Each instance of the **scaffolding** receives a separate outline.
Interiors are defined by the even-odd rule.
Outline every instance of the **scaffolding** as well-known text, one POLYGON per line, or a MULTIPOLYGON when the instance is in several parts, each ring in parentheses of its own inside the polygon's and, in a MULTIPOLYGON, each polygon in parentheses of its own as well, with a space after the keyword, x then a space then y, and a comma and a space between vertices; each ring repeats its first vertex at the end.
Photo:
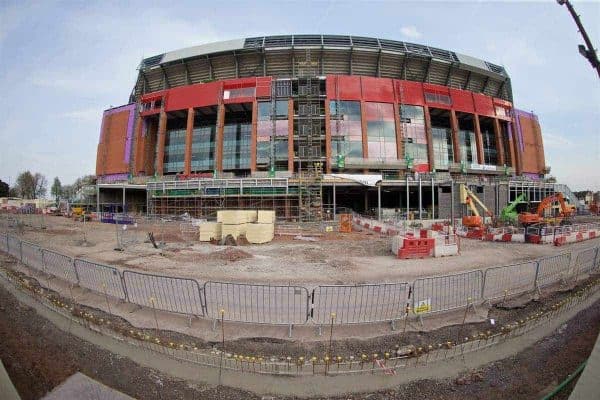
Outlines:
POLYGON ((310 222, 319 221, 323 219, 322 196, 322 182, 323 160, 322 156, 323 140, 322 129, 324 125, 324 117, 321 113, 321 82, 318 76, 318 62, 312 60, 310 49, 306 49, 306 60, 297 62, 298 89, 296 99, 298 113, 296 120, 297 129, 298 169, 299 211, 298 217, 300 222, 310 222))

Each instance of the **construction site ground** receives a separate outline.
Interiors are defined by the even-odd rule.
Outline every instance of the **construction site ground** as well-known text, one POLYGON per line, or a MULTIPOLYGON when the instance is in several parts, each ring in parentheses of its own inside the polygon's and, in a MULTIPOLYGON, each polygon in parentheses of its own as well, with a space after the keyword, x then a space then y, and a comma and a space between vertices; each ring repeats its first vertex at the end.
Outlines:
POLYGON ((220 246, 208 243, 201 243, 188 235, 181 235, 178 224, 160 225, 140 224, 136 227, 130 227, 126 234, 128 239, 135 237, 137 243, 126 246, 125 251, 114 251, 117 246, 115 225, 95 222, 77 222, 61 217, 46 217, 47 229, 25 228, 22 238, 62 253, 132 270, 166 275, 195 278, 202 281, 208 280, 238 282, 303 285, 309 288, 322 284, 344 284, 398 282, 410 282, 416 278, 516 263, 573 249, 581 249, 595 246, 600 243, 600 238, 561 247, 516 243, 488 242, 465 239, 460 240, 460 252, 459 256, 405 260, 396 259, 391 252, 390 238, 370 231, 347 233, 328 232, 313 236, 314 241, 298 240, 294 235, 278 236, 271 243, 259 245, 220 246), (157 241, 167 243, 157 250, 151 245, 147 237, 148 232, 153 232, 157 241))
MULTIPOLYGON (((194 383, 174 378, 158 371, 138 365, 127 358, 113 354, 61 330, 37 313, 33 308, 23 305, 7 290, 0 288, 0 355, 12 380, 24 400, 39 398, 77 371, 81 372, 109 386, 138 399, 163 399, 167 398, 188 399, 291 399, 294 397, 258 396, 251 393, 226 387, 194 383)), ((453 378, 420 380, 378 392, 335 396, 326 398, 359 400, 400 399, 503 399, 507 398, 530 399, 539 399, 562 381, 590 354, 600 327, 600 306, 597 301, 593 306, 581 312, 550 335, 524 350, 504 359, 475 370, 457 371, 453 378)), ((573 382, 556 399, 566 399, 574 383, 573 382)))

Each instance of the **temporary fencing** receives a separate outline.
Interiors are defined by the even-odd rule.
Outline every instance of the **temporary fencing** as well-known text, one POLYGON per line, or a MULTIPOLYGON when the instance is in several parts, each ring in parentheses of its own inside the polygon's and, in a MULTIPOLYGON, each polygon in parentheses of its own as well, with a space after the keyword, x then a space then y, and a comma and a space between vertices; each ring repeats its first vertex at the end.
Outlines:
POLYGON ((577 274, 584 273, 590 273, 599 267, 600 248, 590 248, 580 251, 577 255, 575 265, 577 269, 577 274))
POLYGON ((484 279, 483 298, 487 300, 492 300, 521 294, 535 289, 536 275, 538 265, 536 261, 530 261, 522 263, 504 266, 489 268, 485 270, 484 279))
POLYGON ((118 269, 108 266, 81 259, 74 259, 74 265, 79 281, 79 286, 123 300, 126 300, 126 294, 122 279, 118 269))
POLYGON ((85 288, 142 306, 186 315, 248 323, 280 325, 300 325, 310 321, 320 326, 331 322, 334 312, 333 323, 339 325, 395 321, 405 317, 407 304, 411 304, 415 314, 420 315, 457 309, 486 300, 511 297, 554 284, 572 275, 577 279, 579 273, 596 273, 600 271, 600 247, 584 249, 575 254, 565 253, 517 264, 441 276, 418 278, 414 282, 350 285, 320 285, 310 292, 302 286, 266 285, 210 281, 202 284, 193 279, 157 275, 125 270, 122 274, 117 268, 82 259, 76 259, 22 240, 16 236, 0 233, 0 250, 10 254, 28 266, 85 288), (572 257, 575 261, 571 267, 572 257))
POLYGON ((71 257, 49 250, 43 248, 42 253, 43 264, 45 272, 58 278, 63 279, 70 283, 77 284, 78 282, 77 274, 71 257))
POLYGON ((0 233, 0 251, 8 253, 8 235, 3 233, 0 233))
POLYGON ((433 313, 451 310, 467 306, 472 302, 476 302, 482 299, 482 293, 483 273, 480 269, 456 274, 441 276, 422 278, 415 280, 413 287, 413 310, 415 314, 426 313, 433 313))
POLYGON ((21 260, 21 242, 18 238, 13 236, 9 236, 7 241, 8 253, 9 254, 14 257, 20 260, 21 260))
POLYGON ((139 305, 182 314, 198 316, 205 316, 204 305, 200 288, 198 282, 192 279, 171 277, 151 274, 140 273, 126 270, 123 274, 123 281, 126 288, 129 302, 139 305))
POLYGON ((332 318, 331 314, 336 313, 332 321, 336 324, 350 324, 394 321, 405 317, 410 287, 409 283, 391 283, 385 284, 341 285, 321 285, 314 289, 312 295, 312 320, 318 324, 330 323, 332 318))
POLYGON ((309 298, 307 289, 299 286, 289 286, 261 285, 210 281, 205 283, 204 287, 207 309, 207 316, 216 319, 221 319, 221 310, 225 311, 223 316, 224 320, 263 324, 286 325, 306 324, 308 317, 309 298))
POLYGON ((542 288, 558 282, 569 272, 571 259, 571 253, 563 253, 556 255, 542 258, 538 260, 538 270, 536 280, 537 287, 542 288))
POLYGON ((44 268, 42 250, 39 246, 28 242, 22 241, 21 244, 21 261, 26 265, 39 271, 43 272, 44 268))

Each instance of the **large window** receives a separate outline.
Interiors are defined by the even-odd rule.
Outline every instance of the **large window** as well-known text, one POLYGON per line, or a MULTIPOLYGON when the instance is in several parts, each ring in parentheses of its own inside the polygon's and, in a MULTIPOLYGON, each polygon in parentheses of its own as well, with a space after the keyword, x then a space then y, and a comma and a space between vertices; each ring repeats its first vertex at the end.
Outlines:
POLYGON ((193 134, 191 166, 191 170, 196 172, 201 171, 209 171, 214 169, 214 160, 216 127, 214 122, 210 123, 205 122, 193 129, 193 134))
POLYGON ((176 129, 174 130, 170 130, 166 132, 165 143, 163 173, 176 173, 184 171, 185 145, 186 129, 176 129))
POLYGON ((400 109, 400 119, 402 127, 404 146, 404 157, 412 160, 416 164, 428 163, 427 137, 426 136, 424 110, 422 106, 402 105, 400 109))
POLYGON ((512 165, 511 153, 510 148, 509 133, 508 122, 504 121, 499 121, 502 135, 502 140, 504 152, 504 157, 505 165, 509 166, 512 165))
POLYGON ((436 168, 443 169, 448 169, 449 165, 454 162, 452 131, 450 121, 450 111, 441 109, 430 108, 430 114, 432 130, 434 165, 436 168))
POLYGON ((482 136, 483 148, 483 158, 484 164, 491 165, 498 165, 498 155, 496 143, 496 139, 493 128, 493 120, 490 118, 480 118, 480 128, 482 136))
POLYGON ((223 137, 223 151, 222 164, 223 170, 229 170, 250 169, 250 150, 252 123, 252 116, 251 103, 244 103, 228 106, 226 107, 224 132, 223 137))
POLYGON ((267 170, 273 165, 278 170, 287 170, 288 168, 288 102, 287 100, 279 100, 275 102, 275 111, 271 102, 258 102, 257 140, 256 157, 258 170, 267 170), (271 161, 271 149, 273 149, 273 163, 271 161), (275 114, 274 119, 272 116, 274 110, 275 114))
POLYGON ((369 102, 365 104, 366 109, 365 111, 367 123, 368 156, 370 159, 385 160, 397 160, 397 154, 395 125, 393 104, 384 103, 375 103, 369 102))
POLYGON ((476 137, 474 131, 474 124, 473 120, 474 116, 472 114, 456 112, 459 129, 459 137, 458 137, 460 156, 460 160, 466 164, 467 168, 473 163, 477 164, 478 161, 476 137))
POLYGON ((339 155, 354 158, 363 158, 361 117, 360 102, 354 101, 330 101, 330 110, 331 146, 333 159, 339 155))

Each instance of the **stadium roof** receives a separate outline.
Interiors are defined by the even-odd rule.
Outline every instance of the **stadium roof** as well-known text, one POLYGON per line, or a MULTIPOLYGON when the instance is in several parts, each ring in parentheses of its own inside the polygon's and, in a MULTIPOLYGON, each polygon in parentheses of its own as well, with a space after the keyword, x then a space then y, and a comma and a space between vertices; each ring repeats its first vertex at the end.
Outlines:
POLYGON ((512 101, 510 78, 503 67, 483 60, 455 52, 413 43, 366 37, 335 35, 280 35, 238 39, 207 44, 172 51, 143 59, 138 68, 139 72, 132 98, 146 93, 173 87, 217 80, 256 76, 271 76, 279 78, 296 77, 298 61, 305 61, 308 53, 321 75, 336 74, 384 77, 431 83, 468 90, 512 101))

